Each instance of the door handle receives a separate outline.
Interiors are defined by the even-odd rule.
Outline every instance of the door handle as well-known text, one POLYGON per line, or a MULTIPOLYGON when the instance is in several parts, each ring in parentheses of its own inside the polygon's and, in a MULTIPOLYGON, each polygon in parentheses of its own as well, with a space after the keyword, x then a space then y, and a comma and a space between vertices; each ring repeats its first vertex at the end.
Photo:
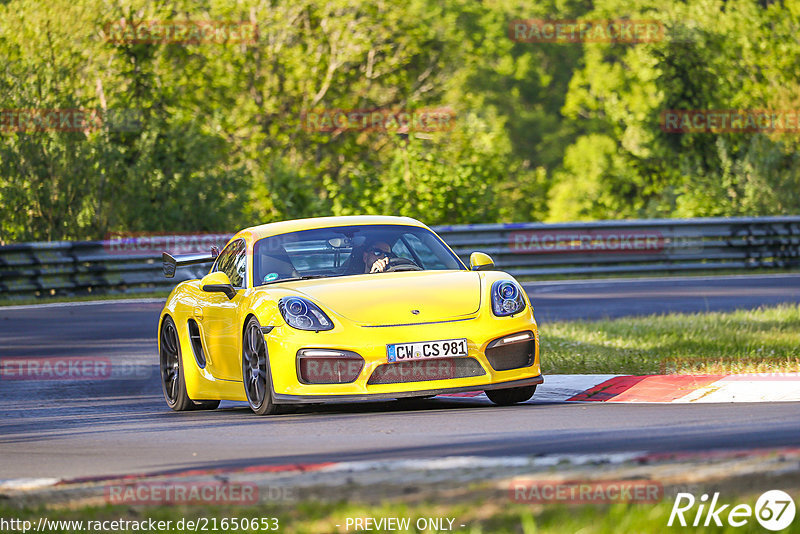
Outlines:
POLYGON ((196 319, 201 320, 203 319, 203 309, 200 307, 195 307, 193 311, 193 314, 196 319))

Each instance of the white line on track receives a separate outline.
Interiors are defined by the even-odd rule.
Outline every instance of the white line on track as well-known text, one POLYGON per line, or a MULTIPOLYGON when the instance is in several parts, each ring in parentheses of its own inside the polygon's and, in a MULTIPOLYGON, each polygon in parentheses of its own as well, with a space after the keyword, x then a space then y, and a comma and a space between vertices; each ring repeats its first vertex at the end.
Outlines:
POLYGON ((616 278, 604 278, 573 280, 556 280, 534 281, 522 282, 522 285, 527 288, 533 288, 565 285, 570 286, 590 285, 601 286, 622 283, 638 283, 656 281, 660 282, 667 281, 673 281, 677 282, 688 281, 704 281, 727 280, 750 279, 764 278, 769 279, 791 278, 800 279, 800 273, 783 273, 779 274, 753 274, 710 276, 676 276, 654 277, 616 278))
POLYGON ((33 490, 51 486, 61 481, 57 478, 22 478, 20 479, 14 479, 0 480, 0 490, 14 490, 18 491, 33 490))

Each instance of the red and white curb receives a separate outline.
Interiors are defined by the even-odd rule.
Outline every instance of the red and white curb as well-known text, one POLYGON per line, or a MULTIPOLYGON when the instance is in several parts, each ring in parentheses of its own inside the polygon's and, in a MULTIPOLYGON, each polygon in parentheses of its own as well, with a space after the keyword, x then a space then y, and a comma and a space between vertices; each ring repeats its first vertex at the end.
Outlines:
MULTIPOLYGON (((538 386, 535 396, 530 402, 576 402, 581 401, 598 402, 653 403, 720 403, 743 402, 785 402, 800 401, 800 373, 764 373, 760 374, 718 375, 707 374, 695 375, 546 375, 544 383, 538 386)), ((454 397, 483 397, 483 392, 475 392, 450 395, 454 397)))
POLYGON ((583 465, 592 463, 615 464, 640 460, 648 455, 645 451, 583 454, 551 454, 539 456, 485 457, 475 456, 457 456, 430 458, 330 462, 308 464, 256 465, 239 468, 221 468, 177 470, 173 471, 59 479, 55 478, 32 478, 0 480, 0 490, 12 493, 41 490, 49 488, 67 488, 77 486, 104 486, 124 484, 129 485, 160 481, 167 483, 174 483, 181 480, 192 481, 204 480, 225 481, 234 478, 250 478, 261 476, 297 476, 316 473, 339 473, 420 471, 424 472, 482 468, 549 467, 566 464, 583 465))
POLYGON ((68 478, 34 478, 0 479, 0 491, 31 491, 56 486, 66 486, 120 483, 125 484, 157 479, 224 479, 232 475, 242 475, 246 476, 263 475, 298 474, 319 471, 338 464, 331 462, 321 463, 270 465, 255 465, 237 468, 188 469, 159 472, 68 478))

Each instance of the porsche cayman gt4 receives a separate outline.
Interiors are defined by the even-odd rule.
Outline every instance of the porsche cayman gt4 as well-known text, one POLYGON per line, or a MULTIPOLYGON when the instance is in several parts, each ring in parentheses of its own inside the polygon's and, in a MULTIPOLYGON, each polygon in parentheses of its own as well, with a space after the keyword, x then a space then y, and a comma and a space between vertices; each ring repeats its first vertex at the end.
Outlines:
POLYGON ((167 404, 175 411, 216 408, 221 400, 244 401, 259 415, 274 413, 281 404, 409 398, 483 390, 495 404, 505 405, 528 401, 543 378, 540 373, 538 328, 527 295, 511 275, 496 270, 489 256, 473 252, 468 268, 437 234, 417 220, 399 217, 355 216, 286 221, 247 228, 234 235, 220 253, 174 257, 164 252, 163 273, 170 278, 181 265, 212 263, 209 273, 202 278, 179 283, 169 295, 159 320, 158 340, 162 387, 167 404))

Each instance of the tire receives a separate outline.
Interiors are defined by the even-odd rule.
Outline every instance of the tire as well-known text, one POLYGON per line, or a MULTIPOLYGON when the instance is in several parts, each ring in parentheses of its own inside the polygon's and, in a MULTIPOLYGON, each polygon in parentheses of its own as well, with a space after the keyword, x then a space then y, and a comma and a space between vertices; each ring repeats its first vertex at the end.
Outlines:
POLYGON ((192 401, 188 396, 185 381, 182 358, 178 336, 174 321, 170 316, 165 316, 161 326, 159 350, 160 370, 162 389, 166 402, 173 411, 185 411, 201 409, 216 409, 221 401, 218 400, 192 401))
POLYGON ((258 415, 268 415, 277 413, 277 407, 272 400, 271 380, 266 343, 257 319, 252 317, 247 321, 243 334, 242 357, 242 365, 243 383, 248 403, 252 411, 258 415))
POLYGON ((524 402, 532 398, 536 389, 536 385, 529 386, 505 389, 487 390, 485 392, 488 398, 495 404, 501 406, 506 406, 524 402))

